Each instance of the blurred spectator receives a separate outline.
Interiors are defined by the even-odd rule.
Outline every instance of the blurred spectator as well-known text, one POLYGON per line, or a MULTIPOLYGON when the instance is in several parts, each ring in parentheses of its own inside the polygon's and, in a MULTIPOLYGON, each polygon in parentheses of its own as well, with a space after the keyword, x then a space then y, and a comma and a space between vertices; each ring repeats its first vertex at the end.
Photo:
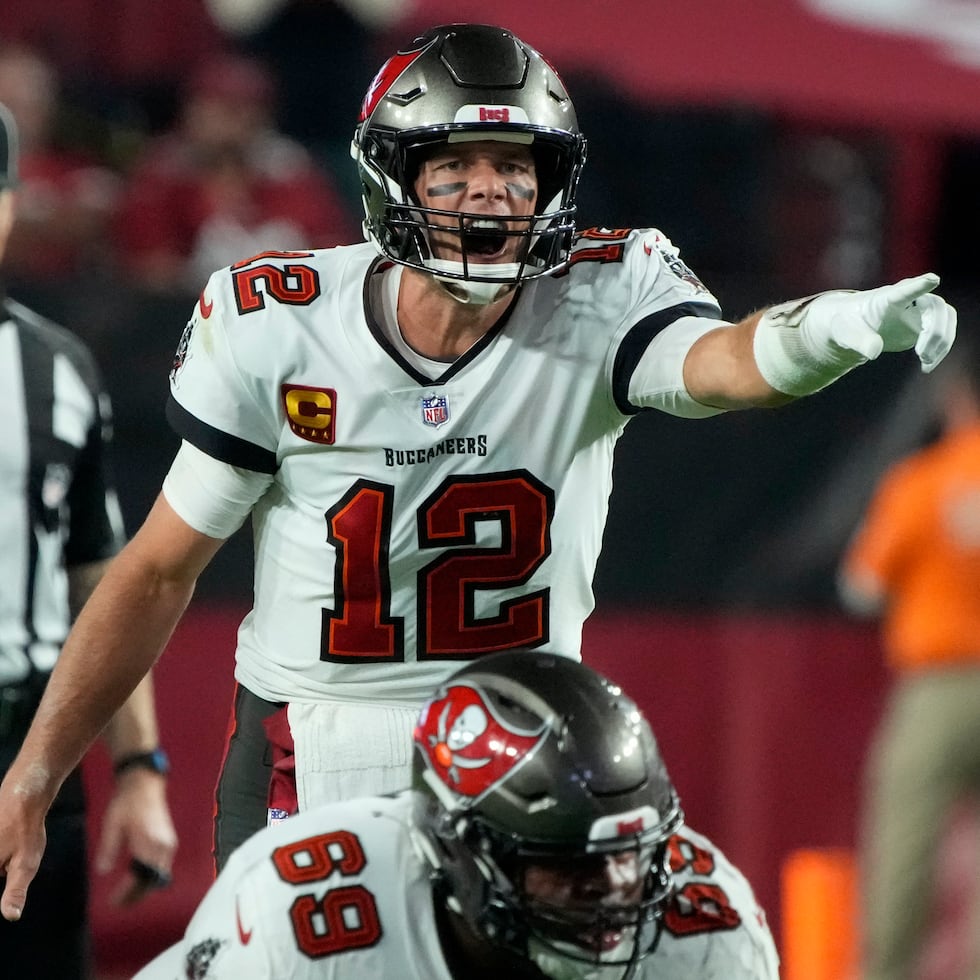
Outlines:
POLYGON ((191 67, 211 55, 221 44, 221 35, 201 0, 167 0, 166 16, 152 16, 157 7, 141 0, 3 0, 2 38, 25 43, 41 51, 58 70, 65 92, 109 115, 132 112, 141 117, 136 123, 155 129, 173 114, 175 89, 191 67))
POLYGON ((61 144, 57 130, 60 93, 57 71, 38 51, 19 44, 0 48, 0 101, 9 106, 21 135, 20 152, 21 182, 19 188, 18 219, 10 235, 5 255, 5 268, 8 282, 20 291, 59 285, 106 270, 109 262, 108 233, 120 188, 119 176, 79 148, 61 144))
POLYGON ((390 46, 385 33, 399 24, 415 6, 414 0, 204 0, 212 19, 239 51, 258 58, 275 74, 280 86, 278 121, 284 133, 302 142, 330 172, 338 174, 340 190, 360 213, 360 188, 348 159, 352 125, 364 93, 390 46))
POLYGON ((214 270, 265 250, 331 246, 357 237, 357 223, 325 174, 302 145, 279 132, 274 127, 275 81, 255 60, 223 54, 193 74, 175 127, 150 142, 134 168, 118 216, 116 243, 122 269, 141 287, 160 292, 176 290, 195 292, 214 270))
MULTIPOLYGON (((870 757, 863 832, 865 980, 903 980, 918 976, 936 903, 941 846, 959 805, 980 803, 980 358, 961 330, 953 355, 929 380, 935 383, 943 432, 935 442, 891 468, 880 483, 863 524, 843 563, 840 581, 842 599, 851 611, 881 615, 883 646, 897 678, 870 757)), ((973 921, 960 934, 962 960, 972 958, 972 968, 942 970, 945 980, 980 976, 980 877, 973 868, 973 921)))

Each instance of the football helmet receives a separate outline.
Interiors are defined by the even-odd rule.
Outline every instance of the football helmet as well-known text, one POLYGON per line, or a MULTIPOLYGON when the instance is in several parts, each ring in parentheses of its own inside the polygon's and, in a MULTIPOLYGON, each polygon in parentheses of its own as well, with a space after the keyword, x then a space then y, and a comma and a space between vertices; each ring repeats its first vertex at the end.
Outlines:
POLYGON ((417 826, 441 899, 481 941, 533 962, 547 976, 555 978, 627 978, 657 943, 662 915, 673 885, 667 861, 667 840, 682 821, 682 811, 650 727, 634 702, 610 681, 573 659, 535 651, 510 651, 481 657, 452 675, 425 705, 415 730, 414 784, 419 793, 417 826), (581 894, 576 901, 547 901, 529 891, 527 873, 536 868, 582 869, 628 859, 635 870, 631 900, 614 904, 598 890, 581 894))
POLYGON ((575 194, 586 153, 586 142, 579 130, 574 107, 561 79, 539 53, 505 29, 483 25, 457 24, 432 28, 388 60, 371 83, 363 102, 350 151, 358 168, 365 214, 364 233, 389 260, 433 274, 459 301, 481 304, 491 302, 521 282, 556 271, 566 265, 575 230, 575 194), (535 214, 508 220, 508 230, 473 227, 484 215, 421 207, 413 187, 423 159, 437 149, 451 143, 477 140, 498 140, 527 145, 534 159, 538 190, 535 214), (507 235, 521 239, 516 262, 497 264, 475 261, 481 244, 494 235, 501 244, 507 235), (432 255, 430 230, 446 231, 447 221, 460 241, 460 262, 441 260, 432 255))

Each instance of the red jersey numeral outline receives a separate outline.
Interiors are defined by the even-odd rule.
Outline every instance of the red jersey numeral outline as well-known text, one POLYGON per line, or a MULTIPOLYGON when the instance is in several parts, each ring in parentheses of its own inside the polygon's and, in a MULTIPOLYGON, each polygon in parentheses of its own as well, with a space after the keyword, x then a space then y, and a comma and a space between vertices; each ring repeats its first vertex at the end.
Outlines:
POLYGON ((263 261, 267 259, 292 259, 311 258, 313 253, 309 251, 289 251, 267 250, 231 265, 232 284, 238 310, 241 315, 265 309, 265 295, 270 295, 279 302, 288 305, 309 305, 321 294, 318 273, 310 266, 298 263, 276 265, 263 261), (258 282, 263 282, 264 290, 257 289, 258 282))
MULTIPOLYGON (((319 896, 314 892, 306 892, 295 898, 290 907, 289 916, 298 949, 309 958, 318 959, 345 951, 373 946, 382 939, 383 932, 374 895, 361 884, 337 884, 319 896)), ((272 860, 280 877, 289 884, 302 886, 324 881, 335 874, 342 878, 358 875, 367 865, 367 859, 356 833, 338 830, 281 846, 272 853, 272 860)))
MULTIPOLYGON (((673 893, 664 914, 663 923, 666 930, 678 938, 710 932, 735 929, 741 925, 741 917, 721 887, 710 882, 687 882, 673 893)), ((671 870, 675 873, 686 868, 693 873, 707 877, 713 873, 715 866, 714 857, 711 852, 698 846, 680 834, 675 834, 668 841, 668 851, 671 870)))
POLYGON ((576 245, 581 240, 601 242, 605 244, 584 248, 573 248, 566 267, 554 275, 556 279, 567 275, 571 267, 581 262, 613 263, 622 261, 625 247, 625 241, 631 233, 631 229, 612 229, 593 227, 579 232, 576 236, 576 245))

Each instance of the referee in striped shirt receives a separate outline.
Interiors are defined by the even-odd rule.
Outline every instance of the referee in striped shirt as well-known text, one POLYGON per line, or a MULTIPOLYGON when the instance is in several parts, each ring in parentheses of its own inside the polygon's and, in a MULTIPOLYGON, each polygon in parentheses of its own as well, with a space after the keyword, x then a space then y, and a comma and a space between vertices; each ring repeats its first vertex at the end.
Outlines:
MULTIPOLYGON (((110 408, 92 355, 78 338, 6 297, 0 285, 0 662, 0 776, 7 771, 20 747, 71 622, 122 543, 122 521, 105 465, 110 408)), ((0 972, 5 976, 69 980, 91 976, 87 919, 88 873, 82 776, 78 769, 66 781, 47 819, 48 846, 30 892, 31 901, 17 923, 0 918, 0 972)), ((166 759, 159 747, 151 682, 139 686, 109 725, 104 736, 116 770, 115 793, 104 814, 95 865, 108 872, 120 857, 130 862, 114 897, 121 903, 133 902, 168 881, 177 841, 165 794, 166 759)), ((14 222, 18 163, 16 126, 12 114, 0 103, 0 261, 14 222)))

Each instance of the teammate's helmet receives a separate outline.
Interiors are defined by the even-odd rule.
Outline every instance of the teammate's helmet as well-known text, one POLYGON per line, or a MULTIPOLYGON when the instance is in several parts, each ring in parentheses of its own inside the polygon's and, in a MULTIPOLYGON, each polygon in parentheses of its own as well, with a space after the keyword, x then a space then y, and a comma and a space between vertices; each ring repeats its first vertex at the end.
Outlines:
POLYGON ((420 793, 418 825, 444 901, 484 941, 534 962, 548 977, 626 977, 656 944, 664 905, 671 893, 666 844, 683 816, 651 728, 633 701, 611 682, 575 660, 542 652, 514 651, 483 656, 452 675, 426 704, 415 731, 415 784, 420 793), (534 863, 568 868, 625 855, 635 858, 642 886, 634 903, 611 905, 600 898, 564 906, 541 901, 526 892, 524 870, 534 863), (618 936, 614 949, 595 943, 596 936, 618 936))
POLYGON ((365 215, 364 232, 390 260, 432 273, 463 301, 488 302, 517 283, 560 269, 567 261, 574 234, 575 193, 585 156, 585 140, 579 131, 574 107, 560 78, 540 54, 505 29, 493 26, 458 24, 432 28, 389 59, 377 74, 364 99, 351 149, 359 171, 365 215), (476 215, 420 207, 412 188, 424 156, 445 143, 487 139, 526 144, 533 155, 539 187, 535 213, 505 234, 521 237, 525 244, 518 262, 500 265, 473 263, 466 232, 476 215), (432 257, 428 234, 435 218, 449 216, 459 230, 462 254, 460 263, 432 257))

